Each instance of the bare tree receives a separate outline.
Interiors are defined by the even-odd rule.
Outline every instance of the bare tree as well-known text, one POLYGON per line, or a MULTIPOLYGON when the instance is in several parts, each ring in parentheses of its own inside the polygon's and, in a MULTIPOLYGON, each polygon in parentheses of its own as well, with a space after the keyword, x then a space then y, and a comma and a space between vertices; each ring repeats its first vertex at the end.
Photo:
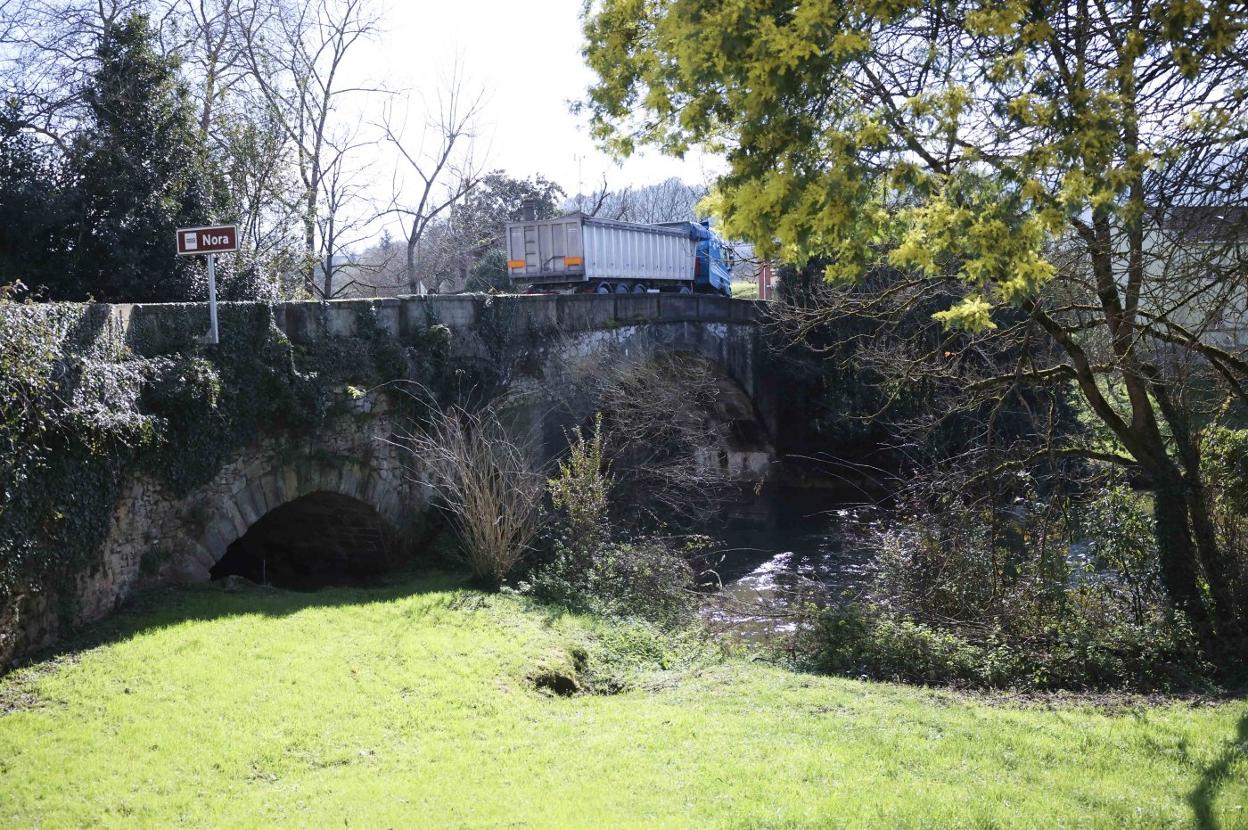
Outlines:
POLYGON ((674 177, 655 184, 637 187, 629 186, 617 191, 610 190, 605 172, 601 184, 588 194, 580 193, 568 200, 564 206, 566 210, 579 212, 587 215, 621 221, 649 224, 686 221, 696 221, 698 204, 709 192, 706 186, 688 184, 674 177))
POLYGON ((468 90, 462 73, 457 65, 444 86, 438 91, 432 113, 426 120, 418 138, 408 137, 406 127, 407 110, 400 116, 387 106, 381 124, 385 140, 395 148, 399 156, 399 168, 395 171, 392 201, 385 213, 402 217, 406 244, 406 274, 409 291, 422 294, 425 288, 418 274, 418 248, 433 222, 474 188, 482 179, 483 167, 474 155, 477 123, 484 100, 484 92, 468 90), (414 187, 409 191, 401 171, 415 173, 414 187))
POLYGON ((247 0, 156 0, 153 7, 161 10, 159 32, 162 51, 166 54, 176 53, 182 57, 182 71, 189 80, 198 103, 200 129, 206 139, 212 134, 218 106, 229 103, 232 89, 247 83, 249 73, 246 50, 247 37, 241 30, 248 21, 255 21, 254 8, 245 4, 247 0))
POLYGON ((713 516, 737 494, 735 478, 726 461, 729 450, 769 450, 761 430, 751 430, 747 425, 755 425, 752 403, 719 368, 693 354, 636 355, 619 346, 597 349, 591 358, 568 360, 561 378, 553 379, 546 391, 556 397, 554 417, 583 418, 585 412, 600 412, 604 452, 615 480, 614 506, 624 520, 636 525, 677 523, 695 526, 713 516))
POLYGON ((245 38, 245 54, 253 81, 296 153, 300 188, 298 201, 303 240, 305 282, 309 290, 320 296, 333 293, 332 268, 324 269, 325 282, 319 285, 316 278, 325 248, 322 231, 341 228, 339 217, 328 217, 327 210, 341 208, 347 188, 343 177, 348 169, 343 157, 361 144, 351 139, 334 139, 346 100, 381 91, 374 87, 352 85, 345 80, 345 66, 354 47, 376 33, 377 21, 368 0, 321 0, 305 5, 285 5, 282 0, 275 0, 269 5, 250 6, 241 31, 245 38), (334 194, 325 191, 332 185, 334 194))
POLYGON ((97 65, 96 47, 103 32, 132 14, 147 11, 146 0, 5 0, 0 7, 0 99, 19 105, 13 115, 20 117, 24 128, 44 136, 64 150, 84 117, 83 93, 87 80, 97 65))
POLYGON ((588 193, 578 193, 567 201, 564 206, 567 211, 581 213, 588 216, 595 217, 609 218, 618 220, 622 219, 622 206, 629 192, 628 188, 618 192, 611 191, 607 175, 604 171, 599 187, 588 193))

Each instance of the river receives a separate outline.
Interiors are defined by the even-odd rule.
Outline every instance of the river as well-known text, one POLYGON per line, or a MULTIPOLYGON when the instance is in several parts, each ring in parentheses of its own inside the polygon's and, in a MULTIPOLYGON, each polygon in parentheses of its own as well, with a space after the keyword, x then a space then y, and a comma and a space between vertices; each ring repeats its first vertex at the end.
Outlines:
POLYGON ((843 596, 857 594, 867 577, 870 554, 869 535, 883 518, 883 511, 875 506, 833 500, 826 492, 784 491, 772 497, 760 512, 761 520, 731 523, 719 535, 720 543, 708 562, 703 584, 723 587, 709 594, 701 614, 711 630, 755 640, 766 640, 791 633, 796 625, 795 612, 805 604, 824 605, 843 596))

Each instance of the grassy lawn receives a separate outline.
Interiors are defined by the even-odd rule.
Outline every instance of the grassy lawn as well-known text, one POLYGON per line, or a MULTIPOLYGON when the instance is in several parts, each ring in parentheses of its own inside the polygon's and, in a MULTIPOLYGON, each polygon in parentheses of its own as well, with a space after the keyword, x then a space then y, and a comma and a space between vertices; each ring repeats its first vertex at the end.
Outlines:
POLYGON ((741 658, 698 657, 634 630, 531 609, 515 598, 466 591, 453 577, 425 576, 380 589, 228 594, 210 588, 159 593, 103 625, 98 645, 16 672, 0 684, 0 827, 138 826, 466 827, 1248 827, 1248 704, 1172 705, 1109 714, 1089 708, 991 705, 941 692, 797 674, 741 658), (589 672, 631 673, 632 687, 620 694, 561 697, 536 689, 531 678, 553 669, 569 670, 579 649, 588 650, 589 672))
POLYGON ((758 286, 757 281, 751 280, 749 281, 734 281, 731 286, 732 290, 732 297, 735 299, 758 299, 758 286))

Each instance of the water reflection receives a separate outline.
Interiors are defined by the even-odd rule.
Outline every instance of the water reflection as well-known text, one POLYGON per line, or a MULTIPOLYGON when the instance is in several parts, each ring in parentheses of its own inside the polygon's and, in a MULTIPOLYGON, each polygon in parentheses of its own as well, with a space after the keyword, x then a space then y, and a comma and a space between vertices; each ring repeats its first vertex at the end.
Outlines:
POLYGON ((882 517, 882 511, 870 505, 820 504, 818 494, 786 495, 776 499, 767 523, 728 528, 721 536, 724 544, 708 564, 706 582, 723 586, 709 595, 702 614, 712 630, 756 639, 785 634, 795 629, 797 613, 805 606, 823 606, 833 600, 858 593, 867 577, 870 554, 868 535, 882 517))

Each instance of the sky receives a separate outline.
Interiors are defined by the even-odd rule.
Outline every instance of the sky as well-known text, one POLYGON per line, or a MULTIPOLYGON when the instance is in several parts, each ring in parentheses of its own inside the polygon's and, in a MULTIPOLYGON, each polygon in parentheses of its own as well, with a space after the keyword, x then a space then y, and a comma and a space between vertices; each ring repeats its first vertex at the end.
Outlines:
POLYGON ((488 169, 502 169, 522 179, 539 174, 560 184, 569 195, 598 189, 605 171, 610 189, 656 183, 674 175, 690 183, 708 183, 718 168, 715 158, 699 156, 678 160, 647 151, 617 164, 598 149, 590 138, 585 116, 573 116, 568 103, 583 96, 594 77, 580 54, 583 43, 580 20, 581 0, 382 0, 382 33, 365 54, 361 69, 382 79, 388 88, 411 90, 418 107, 422 92, 427 100, 458 59, 469 85, 485 91, 477 153, 488 169))

